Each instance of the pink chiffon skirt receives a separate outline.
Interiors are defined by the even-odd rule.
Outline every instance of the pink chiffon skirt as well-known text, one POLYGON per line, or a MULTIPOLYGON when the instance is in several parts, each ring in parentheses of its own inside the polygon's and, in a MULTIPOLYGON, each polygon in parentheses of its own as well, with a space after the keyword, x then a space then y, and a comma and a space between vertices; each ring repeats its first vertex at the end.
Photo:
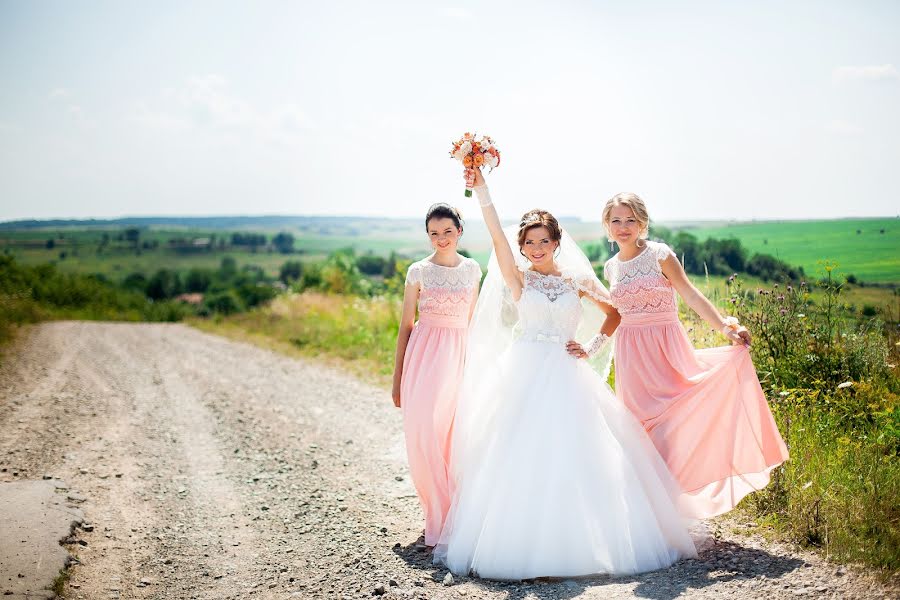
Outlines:
POLYGON ((707 518, 730 511, 747 494, 765 487, 770 480, 770 471, 788 458, 787 449, 779 433, 762 390, 747 347, 731 346, 694 350, 676 313, 640 313, 625 315, 616 333, 615 356, 616 394, 641 422, 684 493, 682 504, 691 518, 707 518))
POLYGON ((401 405, 410 473, 425 516, 425 543, 432 546, 437 543, 451 502, 452 494, 450 472, 451 440, 459 387, 463 372, 467 334, 467 319, 426 315, 421 315, 411 335, 404 358, 401 386, 401 405))

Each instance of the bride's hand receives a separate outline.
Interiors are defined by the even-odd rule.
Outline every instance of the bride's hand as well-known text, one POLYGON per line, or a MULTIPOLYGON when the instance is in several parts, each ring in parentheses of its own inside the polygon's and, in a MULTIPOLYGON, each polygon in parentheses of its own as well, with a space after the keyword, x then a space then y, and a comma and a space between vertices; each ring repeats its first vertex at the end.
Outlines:
POLYGON ((464 170, 464 177, 466 181, 467 186, 472 187, 478 187, 485 185, 485 181, 481 172, 481 168, 469 168, 464 170))
POLYGON ((573 340, 566 343, 566 348, 567 352, 572 356, 576 358, 586 358, 587 354, 584 350, 581 344, 573 340))

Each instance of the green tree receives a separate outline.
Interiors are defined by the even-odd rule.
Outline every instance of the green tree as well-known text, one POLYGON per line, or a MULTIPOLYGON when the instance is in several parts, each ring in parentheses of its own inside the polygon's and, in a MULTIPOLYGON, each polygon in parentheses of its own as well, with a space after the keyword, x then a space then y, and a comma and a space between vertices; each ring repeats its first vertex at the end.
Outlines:
POLYGON ((281 265, 279 273, 279 279, 288 286, 291 283, 300 279, 303 273, 303 264, 299 261, 288 261, 281 265))
POLYGON ((147 285, 146 295, 153 300, 161 300, 175 297, 182 292, 181 282, 177 272, 166 269, 160 269, 152 276, 147 285))
POLYGON ((209 288, 213 278, 213 272, 208 269, 196 268, 192 268, 187 274, 185 278, 184 285, 186 291, 191 292, 204 293, 209 288))
POLYGON ((292 234, 285 232, 280 232, 273 238, 272 243, 278 252, 284 254, 289 254, 294 252, 294 237, 292 234))

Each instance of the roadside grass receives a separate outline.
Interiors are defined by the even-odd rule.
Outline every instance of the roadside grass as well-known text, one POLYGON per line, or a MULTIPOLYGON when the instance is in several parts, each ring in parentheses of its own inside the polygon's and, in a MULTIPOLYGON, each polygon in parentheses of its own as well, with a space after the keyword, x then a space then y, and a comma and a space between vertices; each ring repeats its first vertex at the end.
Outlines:
POLYGON ((55 578, 50 588, 50 589, 58 598, 62 598, 64 594, 67 582, 68 582, 71 576, 68 567, 60 570, 58 575, 55 578))
POLYGON ((400 300, 392 297, 378 297, 368 298, 308 291, 300 294, 288 294, 280 296, 264 307, 223 318, 206 319, 192 318, 186 321, 202 330, 253 343, 292 355, 325 359, 350 369, 354 373, 383 385, 389 384, 392 373, 396 337, 399 325, 400 300))

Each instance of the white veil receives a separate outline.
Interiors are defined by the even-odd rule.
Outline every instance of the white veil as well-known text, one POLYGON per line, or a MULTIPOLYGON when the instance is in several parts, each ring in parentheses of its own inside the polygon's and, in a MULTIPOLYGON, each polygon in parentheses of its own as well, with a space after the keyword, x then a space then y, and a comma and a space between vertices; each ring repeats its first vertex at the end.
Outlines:
MULTIPOLYGON (((489 379, 499 357, 515 339, 518 319, 518 309, 500 271, 495 252, 491 252, 487 271, 469 328, 466 361, 454 426, 451 462, 454 480, 459 478, 458 467, 472 463, 466 459, 469 452, 478 448, 490 435, 491 416, 497 400, 479 392, 481 384, 489 379)), ((588 258, 568 233, 563 231, 556 262, 562 274, 575 282, 579 290, 604 302, 610 302, 609 293, 596 276, 588 258)), ((590 299, 582 298, 583 318, 576 334, 576 340, 585 344, 600 328, 606 316, 590 299)), ((607 344, 605 349, 589 360, 590 364, 600 375, 604 381, 608 378, 612 356, 612 344, 607 344)), ((529 261, 520 254, 517 241, 518 226, 514 225, 503 229, 520 271, 530 267, 529 261)))

